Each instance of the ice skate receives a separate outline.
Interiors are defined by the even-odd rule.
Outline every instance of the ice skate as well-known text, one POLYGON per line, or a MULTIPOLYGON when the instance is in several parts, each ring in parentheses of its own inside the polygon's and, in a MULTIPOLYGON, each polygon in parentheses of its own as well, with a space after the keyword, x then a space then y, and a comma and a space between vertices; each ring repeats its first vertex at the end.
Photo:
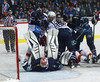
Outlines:
POLYGON ((96 63, 98 59, 99 58, 95 55, 92 55, 92 63, 96 63))

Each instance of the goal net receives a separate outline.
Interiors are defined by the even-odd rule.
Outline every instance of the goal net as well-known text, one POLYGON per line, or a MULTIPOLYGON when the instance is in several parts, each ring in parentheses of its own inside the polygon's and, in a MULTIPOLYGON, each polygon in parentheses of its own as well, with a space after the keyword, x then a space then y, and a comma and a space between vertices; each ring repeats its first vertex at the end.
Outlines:
POLYGON ((18 52, 18 40, 17 27, 6 27, 0 26, 0 82, 7 79, 12 79, 10 78, 15 79, 19 79, 19 60, 18 57, 19 59, 18 52))

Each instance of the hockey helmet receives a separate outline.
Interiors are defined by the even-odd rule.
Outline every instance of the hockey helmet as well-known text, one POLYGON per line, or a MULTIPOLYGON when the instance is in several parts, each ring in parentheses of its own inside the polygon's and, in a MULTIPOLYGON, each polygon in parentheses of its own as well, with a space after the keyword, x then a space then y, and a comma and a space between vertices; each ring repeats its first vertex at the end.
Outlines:
POLYGON ((46 57, 42 57, 44 58, 41 58, 40 62, 40 66, 44 68, 47 67, 48 67, 48 59, 46 57))
POLYGON ((56 14, 56 18, 61 18, 62 17, 60 12, 57 12, 56 14))
POLYGON ((55 18, 56 16, 55 12, 51 11, 48 13, 48 17, 55 18))
POLYGON ((82 23, 87 23, 88 24, 89 23, 89 19, 86 17, 82 17, 82 19, 80 19, 84 22, 82 23))
POLYGON ((11 9, 9 9, 8 12, 9 16, 10 15, 13 13, 11 9))
POLYGON ((10 10, 9 8, 8 12, 12 12, 11 8, 10 10))

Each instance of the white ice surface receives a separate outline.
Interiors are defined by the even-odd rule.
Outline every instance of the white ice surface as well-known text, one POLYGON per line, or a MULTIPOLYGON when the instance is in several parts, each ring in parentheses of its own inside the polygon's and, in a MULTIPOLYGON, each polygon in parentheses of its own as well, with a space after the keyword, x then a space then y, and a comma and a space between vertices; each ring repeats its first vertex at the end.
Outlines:
MULTIPOLYGON (((81 64, 81 67, 79 68, 69 69, 71 68, 65 67, 61 70, 53 72, 25 72, 20 65, 20 78, 21 82, 100 82, 100 64, 95 65, 89 64, 81 64), (87 66, 89 67, 86 67, 87 66)), ((25 43, 20 43, 19 46, 19 55, 20 55, 24 56, 26 53, 27 48, 27 44, 25 43)), ((95 39, 95 44, 97 51, 98 55, 100 51, 100 39, 95 39)), ((85 49, 89 51, 89 47, 88 49, 87 45, 85 41, 81 44, 81 49, 85 49)), ((5 59, 7 60, 6 56, 5 59)), ((9 71, 9 66, 8 69, 9 71)), ((1 57, 0 59, 1 61, 1 57)), ((14 71, 13 72, 14 74, 14 71)))

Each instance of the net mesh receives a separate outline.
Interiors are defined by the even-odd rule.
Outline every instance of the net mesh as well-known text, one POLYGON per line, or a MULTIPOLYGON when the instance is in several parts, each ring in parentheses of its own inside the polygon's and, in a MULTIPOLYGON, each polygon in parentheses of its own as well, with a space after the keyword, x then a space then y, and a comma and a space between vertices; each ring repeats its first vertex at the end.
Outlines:
POLYGON ((17 57, 16 50, 17 52, 16 47, 16 40, 15 42, 16 38, 16 31, 14 27, 0 27, 0 80, 4 80, 10 78, 14 78, 14 79, 18 78, 18 73, 17 68, 18 70, 17 65, 17 60, 16 62, 17 58, 16 60, 17 57))

